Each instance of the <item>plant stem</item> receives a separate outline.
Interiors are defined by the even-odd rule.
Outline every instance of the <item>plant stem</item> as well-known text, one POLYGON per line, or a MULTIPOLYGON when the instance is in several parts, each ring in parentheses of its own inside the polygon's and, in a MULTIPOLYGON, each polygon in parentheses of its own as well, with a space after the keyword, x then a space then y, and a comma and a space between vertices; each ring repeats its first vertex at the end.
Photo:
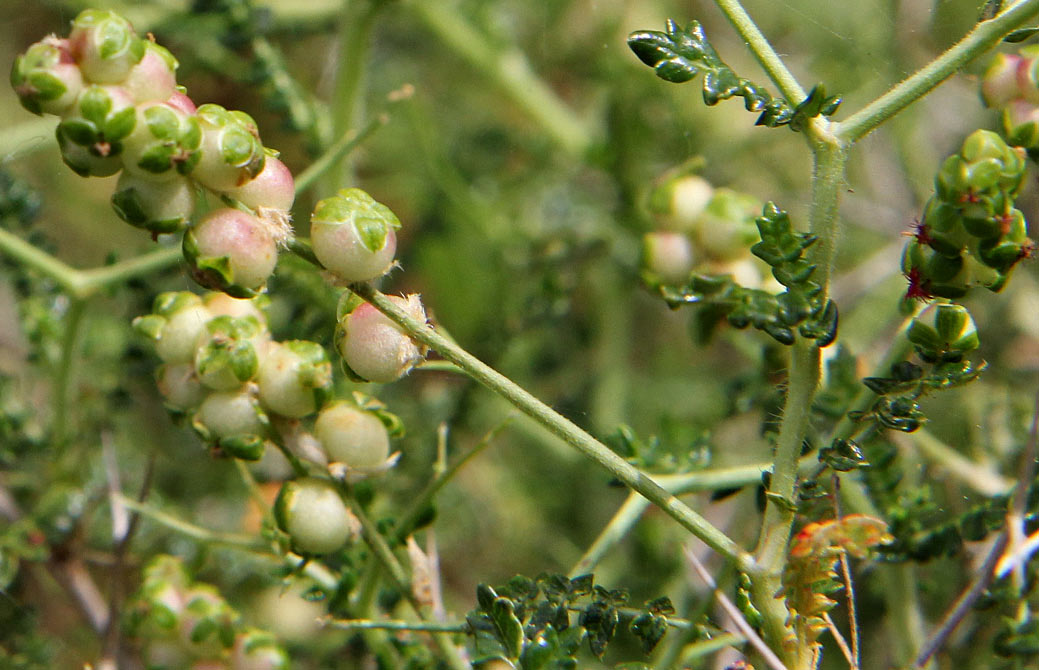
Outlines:
POLYGON ((937 466, 945 470, 965 485, 986 496, 990 497, 1006 493, 1013 487, 1013 481, 994 471, 989 467, 973 461, 951 447, 923 427, 907 436, 920 453, 937 466))
POLYGON ((693 643, 685 647, 681 654, 680 663, 676 667, 687 667, 692 665, 693 661, 715 653, 727 647, 737 647, 746 643, 746 638, 736 633, 725 633, 707 640, 693 643))
POLYGON ((354 284, 351 289, 402 328, 415 339, 438 351, 446 358, 465 370, 471 377, 502 397, 616 477, 626 485, 637 491, 720 554, 736 563, 741 570, 752 571, 755 566, 754 559, 726 535, 666 490, 650 476, 634 467, 585 431, 549 407, 512 381, 473 356, 430 326, 411 317, 369 284, 354 284))
POLYGON ((85 310, 85 301, 81 299, 71 298, 66 318, 65 331, 61 346, 61 356, 55 373, 54 388, 53 442, 59 449, 64 446, 67 439, 69 419, 69 405, 72 370, 79 333, 82 323, 85 310))
POLYGON ((992 19, 978 23, 972 31, 934 60, 853 115, 835 125, 835 133, 842 141, 849 142, 857 141, 904 108, 919 99, 972 60, 1001 41, 1003 37, 1039 13, 1039 0, 1021 0, 992 19))
POLYGON ((787 100, 796 105, 806 97, 806 93, 755 23, 738 0, 714 0, 716 4, 743 39, 762 67, 787 100))
POLYGON ((525 56, 516 47, 496 48, 461 16, 458 10, 452 3, 417 0, 408 5, 430 30, 458 55, 493 82, 518 106, 541 125, 557 144, 568 153, 579 158, 585 155, 594 140, 585 124, 532 70, 525 56))
POLYGON ((164 526, 203 543, 226 545, 257 553, 270 554, 270 548, 263 542, 250 535, 244 535, 216 532, 184 521, 155 508, 119 493, 114 493, 113 497, 126 507, 164 526))
POLYGON ((471 630, 467 623, 452 624, 447 624, 428 622, 412 622, 397 620, 345 619, 339 619, 328 617, 318 620, 322 625, 344 630, 382 630, 439 633, 458 633, 469 634, 471 630))
MULTIPOLYGON (((295 178, 294 183, 297 196, 315 184, 317 180, 337 165, 339 161, 388 122, 389 118, 386 113, 382 113, 369 120, 360 130, 350 129, 344 133, 331 147, 315 160, 295 178)), ((341 181, 339 186, 346 186, 341 181)))

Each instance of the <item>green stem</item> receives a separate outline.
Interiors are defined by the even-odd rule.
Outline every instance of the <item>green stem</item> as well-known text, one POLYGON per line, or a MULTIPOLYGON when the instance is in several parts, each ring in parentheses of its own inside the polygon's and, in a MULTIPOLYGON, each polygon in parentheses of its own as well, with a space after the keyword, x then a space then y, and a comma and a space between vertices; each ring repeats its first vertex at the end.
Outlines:
POLYGON ((486 365, 430 326, 411 317, 386 297, 367 284, 354 284, 352 290, 401 327, 415 339, 438 351, 446 358, 465 370, 471 377, 502 397, 573 447, 608 471, 623 483, 641 494, 720 554, 736 563, 742 570, 753 571, 755 563, 753 558, 726 535, 666 490, 650 476, 634 467, 596 439, 503 375, 486 365))
POLYGON ((780 90, 783 96, 795 105, 807 97, 805 92, 766 38, 738 0, 715 0, 716 4, 740 35, 770 78, 780 90))
POLYGON ((153 507, 121 494, 113 494, 122 505, 170 529, 201 542, 209 544, 217 544, 235 547, 257 553, 270 554, 270 548, 263 542, 257 540, 254 536, 225 533, 219 533, 184 521, 153 507))
POLYGON ((585 155, 594 140, 585 124, 533 71, 523 53, 514 47, 497 48, 467 22, 452 3, 417 0, 408 5, 433 33, 457 54, 494 83, 518 106, 532 118, 539 122, 557 144, 571 155, 579 158, 585 155))
POLYGON ((78 294, 84 297, 92 295, 106 287, 137 277, 149 274, 178 264, 183 257, 182 247, 178 244, 170 247, 164 247, 111 265, 80 271, 81 278, 78 294))
POLYGON ((61 357, 55 373, 53 432, 53 443, 59 448, 63 447, 67 439, 72 370, 78 338, 85 310, 86 302, 80 299, 71 298, 66 319, 65 331, 61 346, 61 357))
POLYGON ((973 461, 951 447, 924 428, 920 428, 908 436, 919 452, 938 467, 943 469, 967 486, 988 497, 1004 494, 1011 490, 1014 483, 1011 479, 1004 477, 987 466, 973 461))
POLYGON ((425 622, 413 622, 394 620, 347 619, 326 618, 319 620, 322 625, 343 630, 378 630, 441 633, 457 633, 470 634, 471 630, 468 624, 462 623, 457 624, 425 622))
POLYGON ((64 291, 74 294, 77 290, 81 280, 79 271, 47 253, 26 242, 7 230, 0 228, 0 251, 20 264, 31 268, 54 280, 64 291))
POLYGON ((855 142, 904 108, 922 97, 976 57, 999 43, 1006 35, 1022 25, 1039 13, 1039 0, 1022 0, 992 19, 978 23, 975 28, 956 44, 928 64, 856 113, 835 125, 835 133, 843 142, 855 142))
MULTIPOLYGON (((383 113, 378 115, 367 122, 360 130, 352 129, 345 132, 330 148, 314 161, 294 179, 295 191, 297 196, 315 184, 317 180, 338 164, 340 160, 348 154, 388 122, 389 118, 387 114, 383 113)), ((344 187, 346 182, 340 181, 339 185, 344 187)))
POLYGON ((695 661, 715 653, 727 647, 738 647, 746 644, 746 637, 733 633, 725 633, 704 641, 696 642, 688 645, 682 650, 680 660, 676 667, 688 667, 693 665, 695 661))

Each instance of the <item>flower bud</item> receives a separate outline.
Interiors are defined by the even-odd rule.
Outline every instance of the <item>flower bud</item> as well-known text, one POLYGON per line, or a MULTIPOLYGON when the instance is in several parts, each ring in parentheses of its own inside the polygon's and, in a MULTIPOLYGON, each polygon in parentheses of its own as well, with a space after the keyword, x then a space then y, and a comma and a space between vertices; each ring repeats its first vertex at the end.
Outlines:
POLYGON ((163 292, 154 299, 152 314, 136 318, 133 325, 136 330, 155 342, 156 354, 165 362, 173 365, 188 363, 193 364, 200 337, 206 330, 206 325, 212 317, 211 313, 203 306, 200 298, 192 292, 163 292))
POLYGON ((136 176, 128 172, 124 172, 119 179, 111 199, 113 209, 120 218, 131 225, 148 230, 157 234, 176 232, 186 227, 195 208, 196 196, 193 182, 186 177, 176 176, 170 181, 156 181, 136 176))
POLYGON ((164 47, 150 40, 143 40, 145 49, 144 54, 138 63, 132 67, 121 84, 130 94, 137 103, 166 101, 177 92, 176 71, 179 65, 172 53, 164 47))
POLYGON ((1039 107, 1031 103, 1023 101, 1012 101, 1005 108, 1002 115, 1002 123, 1004 132, 1010 144, 1028 149, 1034 149, 1039 148, 1039 107))
POLYGON ((366 470, 378 469, 386 463, 390 452, 390 444, 388 430, 381 420, 373 413, 364 411, 345 402, 337 402, 323 409, 318 416, 314 426, 314 435, 325 451, 330 462, 343 463, 351 469, 366 470))
POLYGON ((350 282, 371 280, 385 274, 392 267, 396 246, 396 229, 400 227, 400 222, 389 208, 373 199, 370 195, 359 188, 341 189, 337 195, 318 202, 311 217, 311 238, 314 254, 324 267, 344 280, 350 282))
POLYGON ((760 238, 755 221, 762 208, 760 202, 751 196, 725 188, 720 188, 715 190, 712 198, 696 222, 693 239, 696 249, 709 259, 719 261, 732 261, 749 255, 749 248, 760 238))
POLYGON ((249 298, 262 291, 269 276, 273 273, 277 260, 277 243, 267 226, 254 216, 236 209, 222 208, 210 212, 185 234, 183 242, 184 255, 192 267, 192 278, 204 287, 223 291, 236 298, 249 298))
POLYGON ((713 187, 704 179, 696 175, 680 174, 676 176, 668 176, 655 187, 650 194, 648 208, 657 218, 662 228, 670 231, 683 232, 691 231, 713 195, 713 187))
POLYGON ((97 155, 92 151, 71 141, 64 132, 60 124, 56 129, 56 137, 63 162, 78 175, 82 177, 106 177, 116 174, 123 167, 119 155, 97 155))
POLYGON ((999 220, 998 235, 987 239, 980 239, 975 249, 976 257, 987 266, 1002 274, 1007 274, 1022 259, 1029 256, 1034 248, 1034 242, 1027 236, 1027 226, 1023 215, 1018 209, 1012 209, 1010 213, 999 220))
POLYGON ((88 149, 91 155, 103 158, 113 156, 118 156, 122 153, 123 141, 134 129, 136 122, 136 112, 133 101, 125 90, 116 86, 91 85, 83 90, 66 117, 60 122, 58 129, 62 136, 75 144, 88 149))
POLYGON ((193 101, 186 95, 178 91, 172 94, 165 102, 168 105, 183 112, 188 115, 193 115, 197 112, 197 108, 193 101))
POLYGON ((966 308, 956 304, 936 303, 928 306, 912 321, 907 333, 908 338, 924 359, 935 360, 941 359, 950 360, 959 359, 964 354, 978 348, 979 340, 975 324, 966 308))
POLYGON ((1020 97, 1021 93, 1018 84, 1018 69, 1024 59, 1015 54, 996 53, 982 77, 981 92, 985 105, 991 108, 1002 108, 1012 101, 1020 97))
POLYGON ((262 456, 264 439, 267 432, 268 421, 253 394, 247 388, 236 391, 210 393, 201 405, 195 415, 192 426, 203 440, 218 447, 233 456, 247 460, 257 460, 262 456))
POLYGON ((962 256, 951 258, 942 255, 915 239, 911 239, 904 248, 902 260, 902 270, 910 282, 908 297, 915 298, 931 298, 936 296, 954 299, 962 296, 968 291, 968 280, 964 274, 964 260, 962 256))
POLYGON ((264 631, 250 628, 236 637, 230 660, 231 670, 287 670, 290 666, 289 659, 285 651, 277 642, 273 635, 264 631))
POLYGON ((243 299, 235 298, 221 292, 209 292, 203 298, 203 303, 214 316, 229 316, 237 318, 246 317, 254 317, 264 330, 267 330, 267 317, 261 309, 268 300, 265 295, 250 299, 243 299))
POLYGON ((688 279, 694 265, 694 257, 692 244, 686 234, 673 232, 653 232, 643 235, 642 265, 649 281, 667 284, 681 284, 688 279))
POLYGON ((87 81, 99 84, 113 84, 122 82, 128 75, 132 67, 141 61, 145 53, 145 43, 136 34, 133 28, 126 19, 109 10, 88 9, 82 12, 73 20, 69 39, 70 49, 87 81))
POLYGON ((330 395, 332 384, 332 368, 324 348, 314 342, 297 340, 280 343, 273 343, 267 348, 257 374, 260 401, 270 411, 289 418, 302 418, 316 411, 330 395))
POLYGON ((291 537, 293 549, 301 553, 317 555, 331 553, 343 547, 354 533, 357 521, 346 507, 333 485, 325 480, 307 477, 287 482, 283 485, 275 504, 274 511, 278 526, 291 537))
POLYGON ((284 163, 274 156, 266 156, 263 170, 253 179, 238 187, 226 191, 226 195, 237 200, 246 206, 254 210, 265 208, 287 210, 291 209, 295 196, 295 186, 293 176, 284 163))
POLYGON ((1020 98, 1032 104, 1039 104, 1039 77, 1037 77, 1037 68, 1039 68, 1039 53, 1034 44, 1020 49, 1018 53, 1020 58, 1016 72, 1017 78, 1017 87, 1020 98))
MULTIPOLYGON (((335 337, 335 345, 342 357, 346 372, 356 379, 381 383, 393 382, 405 375, 424 358, 425 348, 414 341, 393 322, 368 303, 362 302, 358 304, 346 304, 346 313, 340 316, 335 337)), ((413 318, 424 323, 427 318, 418 295, 413 294, 406 297, 389 296, 390 299, 413 318)))
POLYGON ((208 390, 202 385, 197 376, 194 365, 190 363, 170 364, 160 365, 156 372, 157 387, 164 398, 166 407, 176 412, 187 412, 196 408, 204 401, 208 390))
POLYGON ((80 70, 69 52, 68 41, 52 35, 30 46, 25 53, 16 57, 11 72, 11 84, 24 108, 38 115, 44 113, 61 115, 69 109, 82 91, 84 84, 80 70))
POLYGON ((168 104, 160 102, 150 102, 137 105, 134 131, 123 140, 122 160, 126 171, 140 177, 155 179, 171 179, 191 172, 200 158, 201 128, 196 117, 168 104))
POLYGON ((195 353, 194 363, 196 372, 201 383, 208 388, 220 391, 233 391, 254 377, 258 369, 260 353, 265 353, 267 344, 267 333, 253 317, 238 318, 220 316, 209 320, 195 353))
POLYGON ((202 129, 201 157, 192 176, 213 191, 223 192, 239 187, 256 177, 264 168, 265 154, 255 121, 248 115, 239 111, 229 111, 217 104, 204 104, 198 108, 196 113, 202 129))
POLYGON ((130 632, 136 637, 155 639, 169 638, 178 631, 180 617, 187 603, 184 597, 190 581, 180 561, 172 556, 158 555, 144 567, 141 587, 131 602, 127 614, 127 621, 130 632))
POLYGON ((203 656, 216 656, 234 644, 235 630, 238 615, 221 596, 215 587, 205 584, 194 584, 185 595, 186 605, 180 621, 180 633, 183 642, 188 645, 195 654, 203 656))

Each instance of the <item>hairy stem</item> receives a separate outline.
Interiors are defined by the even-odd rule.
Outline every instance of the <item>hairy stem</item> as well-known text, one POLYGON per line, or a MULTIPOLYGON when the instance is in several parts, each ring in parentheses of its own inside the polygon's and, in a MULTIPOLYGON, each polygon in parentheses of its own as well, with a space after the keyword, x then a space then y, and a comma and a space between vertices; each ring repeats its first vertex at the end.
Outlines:
POLYGON ((783 62, 780 57, 738 0, 714 0, 716 4, 743 39, 755 57, 785 98, 796 105, 806 97, 805 91, 783 62))
POLYGON ((1021 0, 992 19, 981 22, 961 40, 931 62, 856 113, 836 125, 834 132, 843 142, 854 142, 863 137, 885 121, 923 96, 972 60, 997 44, 1009 33, 1019 27, 1039 13, 1039 0, 1021 0))
POLYGON ((471 377, 499 395, 612 474, 629 487, 637 491, 720 554, 733 561, 743 570, 754 570, 754 559, 731 539, 701 516, 668 492, 650 476, 634 467, 588 433, 552 409, 514 382, 477 359, 431 326, 413 319, 385 296, 367 284, 354 284, 351 289, 397 324, 416 340, 434 349, 466 371, 471 377))

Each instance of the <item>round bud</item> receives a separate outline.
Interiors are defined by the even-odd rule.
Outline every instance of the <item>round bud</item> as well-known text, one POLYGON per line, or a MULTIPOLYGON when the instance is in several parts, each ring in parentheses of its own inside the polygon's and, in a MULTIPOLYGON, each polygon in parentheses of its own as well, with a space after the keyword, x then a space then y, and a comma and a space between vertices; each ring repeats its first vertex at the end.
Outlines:
POLYGON ((337 402, 323 409, 318 416, 314 426, 314 435, 325 451, 330 462, 342 463, 351 468, 360 469, 374 469, 384 464, 389 457, 390 445, 388 430, 381 420, 371 412, 367 412, 344 402, 337 402))
MULTIPOLYGON (((335 345, 342 357, 347 373, 359 380, 383 383, 394 381, 405 375, 424 358, 425 348, 415 342, 392 321, 366 302, 362 302, 340 318, 335 335, 335 345)), ((418 295, 410 295, 406 297, 389 296, 389 298, 413 318, 424 323, 427 318, 418 295)))
POLYGON ((324 348, 314 342, 298 340, 281 343, 272 343, 266 350, 257 375, 260 402, 270 411, 289 418, 302 418, 316 411, 330 394, 332 385, 332 368, 324 348))
POLYGON ((208 388, 221 391, 233 391, 254 377, 258 369, 260 355, 266 351, 267 333, 253 317, 234 318, 225 315, 210 319, 206 326, 195 353, 194 363, 196 372, 201 383, 208 388))
POLYGON ((65 113, 77 99, 84 85, 82 75, 68 50, 68 41, 52 35, 30 46, 24 54, 17 56, 12 67, 11 84, 24 108, 36 114, 46 113, 59 115, 65 113))
POLYGON ((1039 148, 1039 109, 1034 104, 1023 101, 1011 101, 1003 111, 1002 120, 1004 133, 1011 144, 1029 149, 1039 148))
MULTIPOLYGON (((180 636, 183 643, 190 648, 195 656, 218 657, 233 644, 235 625, 239 616, 223 598, 215 587, 207 584, 193 584, 185 595, 186 605, 180 620, 180 636)), ((218 666, 201 666, 227 668, 225 664, 218 666)))
POLYGON ((342 548, 351 537, 356 522, 331 483, 325 480, 314 478, 304 478, 284 483, 275 504, 275 517, 280 528, 290 536, 294 549, 304 554, 326 554, 342 548))
POLYGON ((1017 63, 1016 75, 1017 79, 1017 91, 1021 98, 1033 104, 1039 104, 1039 77, 1037 71, 1039 67, 1039 58, 1033 45, 1020 50, 1021 57, 1017 63))
POLYGON ((195 115, 197 108, 193 101, 186 95, 178 91, 172 94, 165 102, 166 104, 179 110, 189 115, 195 115))
POLYGON ((230 660, 232 670, 287 670, 290 666, 289 658, 284 650, 270 633, 254 629, 248 629, 236 637, 230 660))
POLYGON ((167 100, 177 92, 176 76, 175 72, 179 65, 175 57, 164 47, 149 40, 144 40, 145 51, 140 61, 132 67, 121 84, 131 95, 137 103, 153 101, 159 102, 167 100))
POLYGON ((101 156, 88 149, 73 142, 68 138, 59 124, 56 130, 56 137, 63 162, 78 175, 82 177, 106 177, 116 174, 123 167, 119 155, 109 155, 101 156))
POLYGON ((400 228, 400 222, 390 209, 359 189, 341 189, 337 195, 318 202, 311 217, 311 240, 314 254, 325 268, 348 282, 365 281, 382 276, 392 267, 396 246, 395 229, 400 228))
POLYGON ((212 315, 206 310, 198 296, 189 292, 163 292, 154 299, 152 314, 136 318, 133 323, 134 329, 155 342, 156 353, 164 362, 175 365, 193 362, 199 339, 212 315))
POLYGON ((113 84, 122 82, 134 66, 142 60, 146 49, 144 41, 137 36, 132 26, 126 19, 111 11, 91 9, 82 12, 73 20, 69 40, 71 53, 79 65, 84 77, 91 82, 101 84, 113 84))
POLYGON ((907 333, 908 339, 916 348, 923 358, 932 360, 943 359, 947 360, 958 359, 964 354, 978 348, 979 340, 975 324, 966 308, 957 304, 934 303, 925 308, 911 323, 907 333))
POLYGON ((761 203, 751 196, 725 188, 718 188, 696 223, 694 236, 696 249, 704 254, 708 259, 720 261, 732 261, 750 255, 750 247, 760 238, 755 220, 761 209, 761 203))
POLYGON ((208 288, 223 291, 235 297, 246 298, 252 297, 263 289, 268 278, 273 273, 277 260, 277 243, 267 226, 254 216, 236 209, 222 208, 210 212, 188 231, 184 238, 183 247, 185 256, 192 267, 192 278, 201 285, 208 288))
POLYGON ((258 302, 267 300, 266 298, 244 299, 235 298, 221 292, 209 292, 203 298, 203 302, 207 309, 215 316, 229 316, 237 318, 253 316, 265 331, 267 328, 267 318, 258 302))
POLYGON ((642 265, 650 281, 668 284, 679 284, 688 280, 694 265, 694 257, 692 244, 686 234, 673 232, 654 232, 643 235, 642 265))
POLYGON ((202 129, 201 157, 193 174, 194 178, 211 190, 222 192, 240 187, 260 174, 265 164, 265 154, 255 121, 248 115, 239 111, 229 111, 214 103, 199 106, 196 113, 202 129))
POLYGON ((187 226, 195 206, 195 189, 191 180, 185 177, 175 175, 174 179, 163 181, 157 181, 136 176, 128 172, 124 172, 119 179, 111 199, 113 208, 120 218, 131 225, 151 231, 156 234, 177 232, 187 226))
POLYGON ((198 120, 193 114, 187 114, 178 108, 161 102, 147 102, 136 106, 136 120, 133 132, 124 139, 122 158, 125 171, 141 177, 162 180, 190 173, 200 158, 201 130, 198 120))
POLYGON ((1017 75, 1018 69, 1023 59, 1016 54, 996 53, 982 77, 981 90, 982 97, 986 106, 994 108, 1001 108, 1020 96, 1017 75))
POLYGON ((711 199, 714 189, 708 181, 696 175, 681 174, 667 177, 654 188, 650 195, 648 206, 650 210, 657 218, 663 228, 673 231, 686 232, 691 230, 711 199))
POLYGON ((253 179, 238 187, 228 190, 226 194, 252 209, 268 208, 282 210, 287 210, 291 209, 295 196, 293 176, 284 163, 274 156, 266 156, 263 170, 253 179))
POLYGON ((228 392, 211 392, 200 406, 195 417, 196 428, 205 433, 206 438, 212 441, 241 436, 262 436, 266 431, 266 419, 254 396, 247 389, 228 392))
POLYGON ((121 155, 123 147, 123 141, 134 129, 136 122, 136 112, 132 98, 125 90, 117 86, 90 85, 83 90, 70 110, 58 127, 62 136, 73 143, 87 149, 91 155, 102 158, 121 155))
POLYGON ((172 410, 179 412, 187 412, 199 406, 205 398, 207 391, 198 378, 193 364, 187 363, 165 364, 160 366, 156 372, 157 387, 164 398, 166 406, 172 410))

